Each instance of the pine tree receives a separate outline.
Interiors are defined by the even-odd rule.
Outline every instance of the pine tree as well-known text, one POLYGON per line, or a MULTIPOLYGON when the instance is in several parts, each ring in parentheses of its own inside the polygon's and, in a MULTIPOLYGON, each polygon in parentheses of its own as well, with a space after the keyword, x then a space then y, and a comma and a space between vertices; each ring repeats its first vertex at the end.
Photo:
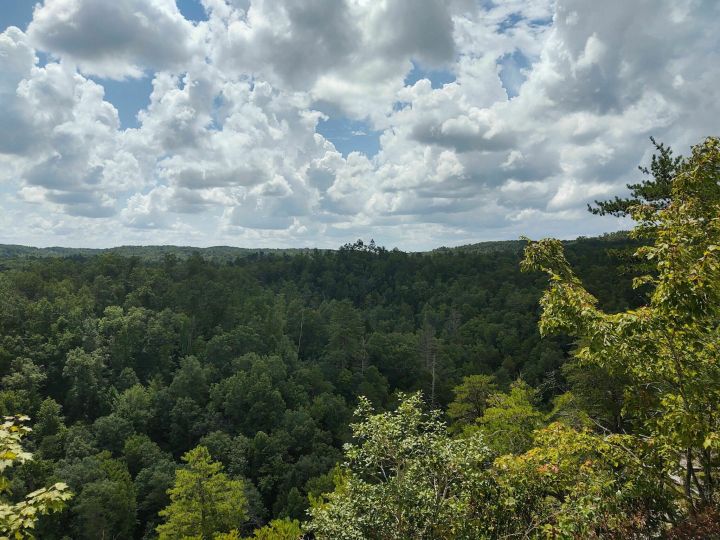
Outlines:
POLYGON ((638 183, 625 185, 630 191, 630 198, 621 198, 617 196, 613 199, 604 201, 594 201, 596 206, 588 205, 588 211, 597 215, 612 215, 618 217, 630 216, 632 207, 640 205, 646 205, 658 210, 666 208, 671 201, 673 179, 681 167, 683 160, 682 156, 673 156, 673 152, 670 147, 658 142, 651 136, 651 141, 658 153, 652 155, 650 167, 640 166, 638 168, 642 174, 649 178, 638 183))
POLYGON ((210 540, 218 533, 228 533, 239 528, 246 518, 246 510, 247 504, 242 481, 230 479, 222 470, 222 464, 212 461, 207 447, 199 446, 185 454, 182 459, 187 463, 187 467, 177 470, 174 486, 168 490, 171 504, 159 513, 166 521, 157 528, 160 540, 179 540, 190 537, 206 540, 210 540))

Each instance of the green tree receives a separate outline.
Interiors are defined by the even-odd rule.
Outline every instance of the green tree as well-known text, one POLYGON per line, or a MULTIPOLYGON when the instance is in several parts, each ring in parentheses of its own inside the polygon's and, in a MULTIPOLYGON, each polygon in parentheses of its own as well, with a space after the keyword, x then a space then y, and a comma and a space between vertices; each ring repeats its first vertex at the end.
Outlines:
POLYGON ((134 431, 132 424, 127 420, 113 413, 109 415, 100 417, 92 424, 92 431, 95 436, 95 440, 99 448, 110 451, 114 455, 120 455, 125 441, 134 431))
POLYGON ((23 416, 5 417, 0 427, 0 538, 12 538, 16 539, 33 538, 32 532, 39 517, 46 514, 62 510, 72 495, 66 484, 60 482, 48 487, 42 488, 28 494, 21 502, 13 502, 9 497, 10 482, 6 476, 6 470, 16 464, 21 464, 32 460, 33 455, 23 449, 22 440, 31 430, 24 425, 30 418, 23 416))
POLYGON ((252 535, 245 540, 298 540, 302 537, 303 532, 299 521, 286 518, 273 520, 265 526, 254 531, 252 535))
POLYGON ((346 463, 337 471, 335 491, 313 503, 309 528, 318 539, 391 539, 482 538, 486 525, 485 516, 480 515, 486 507, 480 504, 486 483, 482 471, 489 454, 478 434, 455 440, 448 437, 445 426, 436 413, 424 414, 420 394, 402 397, 396 412, 375 414, 368 400, 361 398, 357 413, 361 421, 352 425, 354 436, 360 443, 346 446, 346 463))
POLYGON ((351 302, 344 300, 332 304, 328 326, 329 341, 326 350, 329 362, 338 369, 352 368, 356 363, 359 367, 364 354, 363 344, 364 328, 360 313, 353 306, 351 302))
POLYGON ((117 416, 130 422, 137 431, 145 431, 152 416, 152 404, 150 394, 146 388, 139 384, 135 384, 121 393, 117 398, 113 406, 114 412, 117 416))
POLYGON ((127 438, 124 443, 123 455, 129 471, 132 476, 136 476, 138 472, 145 468, 150 467, 157 462, 171 459, 170 454, 165 452, 145 434, 136 434, 127 438))
POLYGON ((188 465, 176 471, 175 485, 167 491, 171 500, 170 505, 159 513, 166 521, 156 529, 161 540, 181 540, 188 537, 198 538, 204 540, 213 540, 215 533, 227 533, 235 529, 239 529, 246 517, 246 499, 242 481, 229 479, 222 471, 222 464, 212 461, 208 449, 200 446, 184 454, 183 459, 188 465))
POLYGON ((280 379, 285 375, 284 369, 275 374, 271 368, 273 357, 266 358, 255 355, 246 355, 245 358, 254 363, 248 371, 239 371, 234 375, 223 380, 212 387, 211 395, 212 403, 228 420, 231 426, 238 429, 249 436, 260 430, 268 432, 277 426, 287 406, 278 388, 280 379))
POLYGON ((496 488, 497 520, 494 525, 493 538, 552 538, 556 539, 605 538, 656 538, 662 529, 663 519, 674 512, 667 491, 653 476, 647 474, 648 466, 640 462, 624 449, 633 442, 633 437, 626 435, 601 435, 586 429, 576 429, 558 422, 535 432, 530 450, 519 455, 510 454, 497 458, 490 472, 496 488))
POLYGON ((37 420, 33 429, 32 437, 37 443, 38 454, 46 459, 57 459, 62 456, 65 436, 67 429, 64 422, 64 418, 61 413, 62 408, 56 401, 51 398, 46 398, 41 404, 37 414, 37 420))
POLYGON ((162 458, 147 467, 140 470, 136 476, 134 482, 137 498, 138 522, 144 525, 145 538, 156 538, 155 531, 160 522, 158 513, 170 503, 168 492, 174 481, 177 465, 171 459, 162 458))
POLYGON ((418 352, 418 343, 416 334, 404 333, 387 333, 375 332, 370 337, 367 344, 371 364, 377 366, 381 373, 385 376, 392 387, 406 391, 418 389, 420 384, 421 370, 421 364, 418 352))
POLYGON ((188 356, 181 359, 179 368, 176 370, 169 388, 171 395, 177 399, 182 398, 187 398, 191 399, 197 403, 202 403, 207 399, 207 395, 209 388, 206 379, 206 370, 200 361, 195 356, 188 356))
POLYGON ((181 397, 175 401, 170 412, 170 430, 169 437, 171 445, 177 451, 181 451, 192 448, 197 442, 201 433, 205 431, 204 412, 200 405, 192 399, 187 397, 181 397))
POLYGON ((47 378, 43 370, 39 367, 29 358, 20 357, 13 359, 10 372, 0 380, 0 415, 14 415, 22 411, 26 411, 34 415, 37 411, 41 401, 40 389, 47 378))
POLYGON ((720 366, 717 362, 720 336, 720 139, 709 138, 693 148, 691 156, 681 164, 672 179, 672 193, 669 204, 664 207, 648 204, 633 205, 629 211, 638 224, 632 234, 654 238, 654 244, 638 248, 637 255, 655 264, 655 275, 636 279, 636 285, 646 284, 652 287, 648 303, 638 309, 609 314, 598 308, 596 298, 586 290, 565 259, 561 243, 555 240, 544 240, 527 246, 523 269, 542 270, 549 274, 551 282, 541 301, 543 310, 540 327, 542 333, 566 332, 579 338, 579 347, 575 353, 578 360, 628 377, 628 394, 637 398, 625 406, 638 417, 638 432, 630 449, 647 463, 660 463, 655 479, 660 484, 679 484, 689 513, 716 502, 720 470, 717 459, 720 441, 720 366))
POLYGON ((39 392, 47 377, 43 370, 39 367, 29 358, 16 358, 12 363, 11 372, 3 377, 1 382, 3 389, 15 391, 21 394, 27 401, 27 405, 35 412, 39 406, 41 399, 39 392))
MULTIPOLYGON (((77 495, 70 506, 72 521, 67 528, 72 531, 72 537, 81 540, 100 540, 110 538, 131 538, 136 522, 136 503, 134 486, 126 465, 121 460, 113 459, 109 452, 104 451, 76 459, 66 459, 59 462, 56 468, 56 474, 67 481, 77 495)), ((68 437, 67 445, 71 447, 74 443, 73 437, 68 437)))
POLYGON ((103 414, 107 408, 107 393, 106 370, 104 358, 102 351, 98 350, 89 353, 80 348, 69 351, 63 370, 63 375, 66 379, 69 387, 65 401, 66 410, 69 415, 77 419, 94 419, 103 414))
POLYGON ((596 365, 583 364, 574 359, 563 365, 562 371, 569 385, 575 401, 595 422, 604 429, 619 433, 631 428, 630 421, 625 415, 624 408, 626 403, 627 377, 616 370, 612 373, 596 365))
POLYGON ((79 538, 86 540, 103 540, 107 538, 131 538, 135 524, 136 503, 134 488, 126 472, 124 479, 106 479, 93 482, 83 488, 72 510, 77 515, 79 538))
POLYGON ((509 393, 496 393, 489 397, 488 405, 483 414, 477 421, 480 431, 484 434, 486 442, 496 455, 524 452, 531 447, 533 431, 542 426, 543 414, 536 408, 537 392, 523 381, 519 380, 512 384, 509 393))
POLYGON ((449 404, 447 413, 453 424, 454 431, 461 430, 465 426, 474 424, 477 419, 482 415, 486 408, 489 397, 497 392, 497 388, 494 382, 494 376, 482 375, 473 375, 464 377, 462 383, 453 389, 454 395, 454 400, 449 404))

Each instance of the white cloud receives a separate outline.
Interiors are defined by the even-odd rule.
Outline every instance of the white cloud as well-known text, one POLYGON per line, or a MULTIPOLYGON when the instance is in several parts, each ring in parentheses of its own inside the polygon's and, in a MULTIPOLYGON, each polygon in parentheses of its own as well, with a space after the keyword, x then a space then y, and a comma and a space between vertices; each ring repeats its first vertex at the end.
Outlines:
POLYGON ((182 16, 173 0, 46 0, 41 4, 37 4, 28 31, 29 38, 37 47, 66 59, 76 62, 84 72, 109 78, 138 77, 147 69, 182 68, 191 55, 193 47, 193 25, 182 16))
POLYGON ((12 167, 0 171, 0 180, 18 186, 20 196, 26 201, 29 194, 35 203, 40 196, 56 211, 78 216, 107 217, 115 214, 117 198, 122 192, 136 188, 143 182, 137 158, 124 146, 116 109, 103 99, 103 88, 80 75, 64 63, 48 63, 43 68, 36 65, 36 58, 28 44, 27 36, 14 27, 0 35, 0 55, 3 71, 0 83, 9 115, 9 124, 3 124, 4 137, 0 141, 0 151, 12 167))
POLYGON ((487 6, 472 0, 386 0, 382 2, 363 0, 204 0, 210 20, 195 24, 184 19, 172 0, 48 0, 38 6, 26 33, 13 27, 0 34, 0 188, 9 195, 2 204, 5 226, 0 241, 89 244, 177 242, 333 246, 362 235, 409 249, 520 235, 587 235, 627 224, 590 217, 584 210, 587 201, 619 193, 648 153, 647 136, 654 135, 681 150, 717 130, 720 38, 714 28, 720 20, 720 5, 710 0, 589 3, 581 0, 508 1, 487 6), (138 115, 139 128, 121 130, 116 109, 105 99, 102 86, 87 76, 132 77, 152 72, 153 88, 149 103, 138 115), (380 131, 380 151, 372 157, 354 151, 345 158, 315 130, 322 115, 367 119, 368 130, 380 131), (405 86, 412 65, 453 74, 456 80, 435 88, 427 78, 405 86), (509 57, 513 60, 510 99, 500 77, 509 57), (38 50, 50 55, 51 62, 38 64, 38 50))

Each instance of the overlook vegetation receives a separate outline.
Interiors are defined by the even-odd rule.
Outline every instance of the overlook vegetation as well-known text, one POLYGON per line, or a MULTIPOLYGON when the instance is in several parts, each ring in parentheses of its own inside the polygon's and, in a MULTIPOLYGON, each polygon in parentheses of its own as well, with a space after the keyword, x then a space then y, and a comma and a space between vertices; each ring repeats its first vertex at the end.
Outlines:
POLYGON ((565 242, 552 240, 491 243, 410 254, 358 241, 334 251, 250 252, 234 257, 208 257, 165 250, 161 256, 125 256, 116 252, 38 255, 19 250, 0 259, 0 413, 8 418, 0 433, 0 536, 50 539, 293 539, 304 535, 320 539, 631 538, 715 538, 719 536, 720 367, 720 141, 709 138, 681 160, 660 145, 646 183, 631 186, 632 199, 597 206, 599 213, 629 213, 639 226, 630 234, 565 242))

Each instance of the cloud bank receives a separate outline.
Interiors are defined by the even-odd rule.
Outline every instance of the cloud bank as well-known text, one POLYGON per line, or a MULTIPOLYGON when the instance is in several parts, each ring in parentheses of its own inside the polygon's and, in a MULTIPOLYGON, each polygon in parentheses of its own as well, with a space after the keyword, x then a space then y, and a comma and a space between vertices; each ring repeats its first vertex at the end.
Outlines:
POLYGON ((717 134, 720 37, 720 4, 712 0, 653 0, 590 2, 580 0, 481 2, 470 0, 202 0, 208 20, 188 21, 173 0, 47 0, 36 6, 27 28, 8 27, 0 36, 0 242, 101 246, 125 243, 163 243, 333 247, 358 237, 373 238, 386 245, 415 249, 530 234, 569 237, 627 227, 627 223, 590 217, 584 209, 586 202, 619 193, 648 155, 650 134, 682 151, 706 135, 717 134), (141 77, 153 78, 149 104, 139 110, 137 128, 121 127, 117 105, 106 99, 104 86, 141 77), (360 122, 379 137, 378 153, 340 152, 318 127, 332 118, 360 122))

